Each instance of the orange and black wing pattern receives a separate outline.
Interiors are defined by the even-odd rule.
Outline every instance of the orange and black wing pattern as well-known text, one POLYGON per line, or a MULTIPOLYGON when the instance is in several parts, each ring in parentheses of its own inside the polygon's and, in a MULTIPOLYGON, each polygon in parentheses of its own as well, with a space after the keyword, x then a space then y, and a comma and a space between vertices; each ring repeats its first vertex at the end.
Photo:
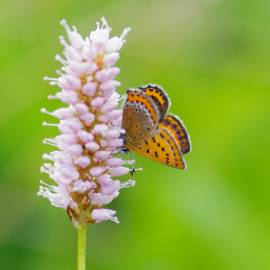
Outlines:
POLYGON ((147 86, 138 88, 140 89, 149 97, 151 98, 156 105, 160 113, 159 120, 161 120, 167 112, 169 105, 169 101, 168 97, 165 93, 163 89, 159 86, 153 85, 149 85, 147 86))
POLYGON ((185 169, 186 165, 182 155, 191 151, 191 145, 189 136, 182 122, 175 116, 167 113, 169 105, 169 101, 167 96, 160 86, 149 85, 135 90, 127 90, 128 96, 123 111, 123 115, 122 126, 126 131, 124 143, 129 150, 136 152, 148 158, 169 166, 181 169, 185 169))
POLYGON ((156 134, 150 138, 146 138, 139 146, 134 146, 130 148, 130 150, 138 153, 148 158, 169 166, 181 169, 185 169, 186 167, 185 163, 182 157, 182 154, 178 145, 175 140, 174 136, 168 128, 161 123, 158 128, 158 130, 156 134))

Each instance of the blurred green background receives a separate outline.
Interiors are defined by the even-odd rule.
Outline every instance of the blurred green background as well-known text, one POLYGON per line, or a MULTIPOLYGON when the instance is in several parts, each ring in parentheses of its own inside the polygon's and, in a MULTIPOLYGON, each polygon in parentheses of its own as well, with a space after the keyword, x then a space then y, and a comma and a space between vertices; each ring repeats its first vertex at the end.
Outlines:
POLYGON ((1 90, 0 136, 1 140, 0 185, 0 269, 34 269, 76 269, 76 232, 63 210, 51 207, 47 201, 36 196, 41 175, 39 171, 42 153, 51 149, 41 143, 42 139, 53 134, 56 130, 42 127, 41 122, 49 118, 39 113, 40 107, 55 108, 60 105, 45 98, 56 90, 41 79, 44 75, 53 76, 59 65, 54 60, 54 55, 62 50, 57 37, 65 33, 58 21, 65 18, 85 35, 95 28, 95 23, 101 16, 105 16, 113 28, 113 34, 119 34, 125 25, 133 28, 121 53, 120 68, 121 94, 126 89, 151 82, 162 85, 167 91, 172 102, 171 111, 182 118, 189 131, 194 149, 186 158, 188 170, 184 172, 161 165, 137 156, 136 164, 143 167, 144 171, 135 175, 137 186, 124 192, 109 206, 117 210, 121 222, 119 226, 109 222, 89 227, 87 259, 87 269, 186 270, 270 270, 270 176, 269 169, 270 93, 269 67, 270 59, 270 2, 266 0, 247 1, 241 0, 117 1, 42 1, 27 0, 23 1, 0 1, 0 72, 1 90))

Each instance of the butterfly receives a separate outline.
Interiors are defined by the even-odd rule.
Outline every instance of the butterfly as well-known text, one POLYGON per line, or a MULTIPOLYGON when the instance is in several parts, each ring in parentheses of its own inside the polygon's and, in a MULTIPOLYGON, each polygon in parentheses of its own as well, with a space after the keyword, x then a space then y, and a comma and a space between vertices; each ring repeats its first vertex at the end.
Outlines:
POLYGON ((124 147, 131 152, 135 152, 143 156, 169 166, 185 170, 186 166, 183 155, 191 151, 191 144, 189 136, 182 122, 175 116, 167 113, 169 106, 169 101, 167 95, 161 87, 154 85, 149 85, 147 86, 127 90, 127 97, 123 108, 122 123, 122 127, 125 131, 124 138, 124 147))

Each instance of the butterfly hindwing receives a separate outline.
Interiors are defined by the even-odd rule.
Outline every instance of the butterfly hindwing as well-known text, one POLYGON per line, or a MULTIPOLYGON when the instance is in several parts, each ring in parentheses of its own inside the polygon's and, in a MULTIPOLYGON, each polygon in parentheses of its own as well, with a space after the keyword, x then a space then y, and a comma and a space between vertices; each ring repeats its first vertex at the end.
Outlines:
POLYGON ((170 133, 173 137, 176 142, 179 146, 183 154, 190 152, 191 148, 191 146, 189 136, 183 124, 176 116, 172 115, 169 114, 164 117, 160 123, 160 125, 164 125, 169 131, 170 129, 170 133))
POLYGON ((138 153, 148 158, 169 166, 181 169, 185 169, 186 166, 184 161, 182 158, 181 152, 179 147, 175 141, 169 129, 162 125, 159 125, 159 128, 155 135, 149 138, 146 138, 140 145, 136 146, 130 146, 130 150, 138 153))

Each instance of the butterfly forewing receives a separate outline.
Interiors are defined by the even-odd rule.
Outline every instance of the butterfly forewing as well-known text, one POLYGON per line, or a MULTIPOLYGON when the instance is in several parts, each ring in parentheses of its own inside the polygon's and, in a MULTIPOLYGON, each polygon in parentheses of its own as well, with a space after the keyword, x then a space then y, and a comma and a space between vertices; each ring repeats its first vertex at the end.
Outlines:
POLYGON ((160 120, 161 120, 167 112, 169 105, 169 101, 167 96, 161 87, 153 85, 149 85, 145 87, 140 87, 140 88, 147 96, 151 98, 158 108, 160 113, 159 121, 160 120))
POLYGON ((122 127, 126 130, 125 141, 126 147, 129 148, 129 145, 137 145, 142 142, 144 138, 149 136, 156 128, 158 124, 159 113, 157 108, 153 102, 146 96, 144 92, 135 90, 129 90, 126 102, 123 110, 122 127))

